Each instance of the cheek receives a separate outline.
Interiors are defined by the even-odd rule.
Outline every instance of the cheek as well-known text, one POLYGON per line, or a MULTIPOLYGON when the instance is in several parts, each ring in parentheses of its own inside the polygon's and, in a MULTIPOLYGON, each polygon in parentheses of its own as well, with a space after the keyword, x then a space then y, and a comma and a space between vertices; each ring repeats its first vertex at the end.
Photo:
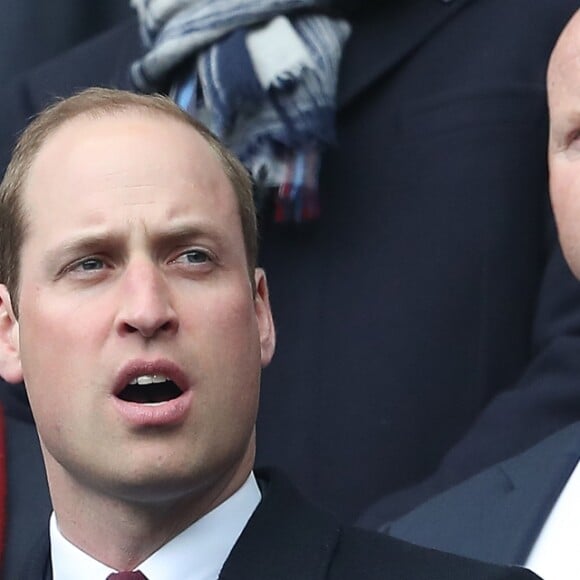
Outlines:
POLYGON ((254 425, 257 412, 261 366, 261 355, 257 325, 252 297, 242 297, 237 293, 222 295, 206 305, 197 317, 191 316, 188 335, 193 338, 192 351, 196 353, 195 372, 200 372, 199 406, 200 412, 196 417, 196 422, 206 422, 207 432, 212 434, 213 444, 229 444, 233 434, 236 445, 246 440, 254 425))
POLYGON ((203 320, 193 315, 190 324, 191 333, 194 337, 203 331, 201 348, 212 362, 212 366, 222 373, 231 368, 234 373, 236 368, 250 370, 254 367, 260 368, 260 349, 258 329, 253 300, 250 295, 239 291, 217 294, 212 298, 211 302, 207 301, 199 314, 203 320))
POLYGON ((63 298, 29 285, 22 287, 20 306, 20 349, 25 375, 25 381, 33 389, 36 382, 45 383, 48 377, 56 378, 60 381, 66 381, 69 377, 73 378, 79 367, 84 364, 84 359, 91 354, 95 355, 96 344, 102 338, 97 313, 102 309, 93 303, 80 307, 63 298))
POLYGON ((580 277, 580 161, 552 166, 550 181, 550 193, 560 241, 564 254, 570 266, 576 277, 580 277))
POLYGON ((20 347, 24 381, 34 414, 38 416, 39 411, 43 416, 50 415, 51 409, 61 408, 62 402, 66 403, 66 396, 60 401, 64 388, 51 389, 51 385, 58 385, 65 388, 70 380, 69 376, 75 373, 71 364, 62 365, 63 357, 71 357, 71 341, 67 341, 61 333, 56 321, 40 315, 32 317, 29 311, 26 318, 22 317, 20 336, 20 347))
POLYGON ((181 313, 186 315, 191 330, 202 330, 208 334, 224 339, 224 347, 234 346, 235 339, 248 341, 250 337, 257 336, 257 321, 255 313, 254 304, 249 285, 247 289, 243 284, 232 284, 228 286, 203 288, 193 301, 190 295, 182 302, 181 313))

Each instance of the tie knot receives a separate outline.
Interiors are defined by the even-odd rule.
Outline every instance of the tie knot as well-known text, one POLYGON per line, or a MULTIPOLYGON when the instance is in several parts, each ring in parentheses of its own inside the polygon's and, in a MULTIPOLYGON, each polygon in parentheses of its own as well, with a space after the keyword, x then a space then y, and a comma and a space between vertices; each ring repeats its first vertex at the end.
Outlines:
POLYGON ((123 571, 121 572, 113 573, 108 576, 106 580, 147 580, 146 576, 142 572, 138 571, 123 571))

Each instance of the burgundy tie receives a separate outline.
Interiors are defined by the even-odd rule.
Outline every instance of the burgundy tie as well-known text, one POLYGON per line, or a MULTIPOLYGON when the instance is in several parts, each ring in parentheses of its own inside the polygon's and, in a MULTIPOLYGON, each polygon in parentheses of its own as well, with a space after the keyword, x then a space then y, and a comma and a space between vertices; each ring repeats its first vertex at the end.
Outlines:
POLYGON ((120 572, 110 574, 107 578, 107 580, 147 580, 145 575, 139 571, 126 571, 120 572))

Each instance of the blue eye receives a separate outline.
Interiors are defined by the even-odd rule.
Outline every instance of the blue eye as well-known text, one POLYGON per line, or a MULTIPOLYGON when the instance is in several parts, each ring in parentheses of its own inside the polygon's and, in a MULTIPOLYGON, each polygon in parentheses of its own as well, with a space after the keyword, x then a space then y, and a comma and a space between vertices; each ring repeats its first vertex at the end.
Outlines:
POLYGON ((100 270, 105 267, 103 260, 97 258, 91 257, 82 260, 73 265, 73 270, 88 272, 100 270))
POLYGON ((62 275, 68 275, 75 279, 84 280, 91 280, 100 279, 110 267, 107 261, 97 257, 92 256, 90 257, 82 258, 70 264, 62 271, 62 275))
POLYGON ((178 263, 195 264, 204 264, 210 260, 209 256, 204 252, 200 250, 189 250, 179 255, 174 261, 178 263))

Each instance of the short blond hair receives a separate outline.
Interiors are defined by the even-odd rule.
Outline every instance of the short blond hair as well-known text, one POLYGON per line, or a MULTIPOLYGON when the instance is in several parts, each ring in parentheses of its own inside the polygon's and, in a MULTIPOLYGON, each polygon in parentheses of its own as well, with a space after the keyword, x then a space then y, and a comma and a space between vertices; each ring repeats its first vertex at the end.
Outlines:
POLYGON ((167 116, 190 126, 200 134, 216 154, 236 194, 244 240, 250 280, 254 290, 254 271, 256 266, 258 249, 256 216, 251 178, 243 165, 219 140, 209 129, 186 113, 167 97, 160 95, 143 95, 120 90, 103 88, 89 88, 68 98, 59 100, 42 111, 27 127, 19 138, 0 186, 0 281, 7 286, 16 309, 19 284, 20 252, 26 234, 27 224, 22 199, 22 193, 30 168, 40 149, 50 135, 67 122, 79 116, 101 117, 133 110, 167 116))

